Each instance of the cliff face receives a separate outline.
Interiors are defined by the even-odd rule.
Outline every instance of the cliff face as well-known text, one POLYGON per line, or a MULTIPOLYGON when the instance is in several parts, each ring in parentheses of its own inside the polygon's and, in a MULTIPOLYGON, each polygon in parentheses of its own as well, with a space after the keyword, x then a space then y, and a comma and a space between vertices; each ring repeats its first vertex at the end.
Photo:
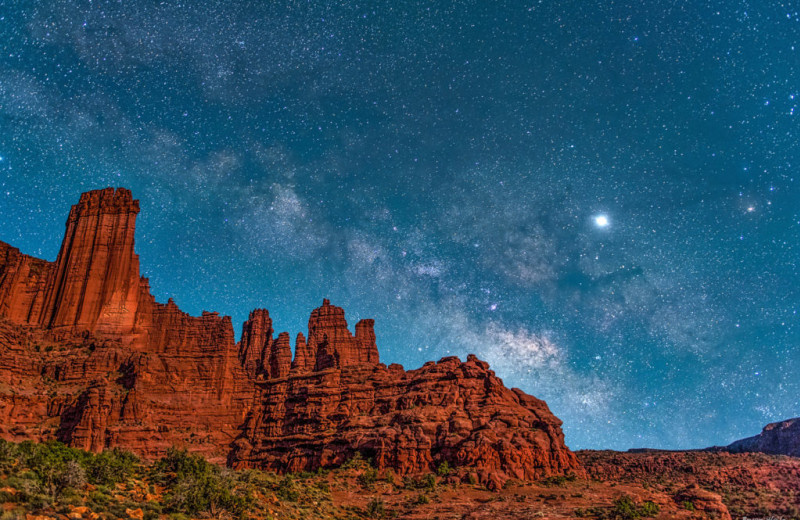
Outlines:
POLYGON ((545 403, 518 390, 506 388, 484 362, 471 355, 465 363, 454 357, 445 358, 436 363, 430 362, 418 370, 406 371, 399 365, 364 365, 335 368, 259 382, 259 396, 232 451, 230 461, 235 467, 263 467, 292 472, 342 464, 358 451, 372 457, 377 468, 393 468, 401 474, 428 471, 445 460, 454 466, 477 468, 478 479, 491 486, 500 486, 507 478, 535 479, 554 474, 583 473, 577 459, 564 445, 559 421, 550 411, 545 403))
POLYGON ((97 451, 114 446, 124 446, 147 456, 158 455, 173 444, 190 445, 214 460, 223 462, 252 401, 253 389, 238 358, 231 319, 208 312, 197 318, 184 313, 172 302, 158 304, 150 293, 148 281, 140 276, 138 256, 134 252, 135 219, 140 206, 128 190, 108 188, 83 194, 68 216, 64 240, 55 263, 34 259, 0 242, 0 315, 6 335, 0 337, 3 358, 11 357, 0 372, 0 382, 14 381, 16 393, 0 396, 0 433, 9 438, 57 438, 77 447, 97 451), (12 377, 12 371, 26 373, 26 377, 12 377))
POLYGON ((735 453, 740 452, 759 452, 768 454, 785 455, 800 457, 800 417, 783 421, 769 424, 764 427, 761 433, 755 436, 736 441, 727 446, 727 450, 735 453))
POLYGON ((236 344, 230 318, 207 312, 198 317, 188 316, 171 301, 158 304, 150 293, 148 281, 140 276, 138 256, 134 252, 135 220, 140 208, 128 190, 108 188, 83 194, 68 216, 64 240, 56 262, 35 259, 0 241, 0 384, 0 436, 9 439, 57 439, 91 451, 120 446, 147 456, 160 456, 169 446, 178 445, 230 464, 296 471, 341 463, 359 451, 372 455, 379 467, 392 467, 401 474, 429 470, 442 461, 474 468, 482 481, 496 487, 509 477, 535 478, 547 475, 584 472, 575 457, 564 445, 559 420, 550 413, 545 403, 520 391, 506 389, 486 364, 471 356, 464 364, 454 357, 407 372, 397 365, 380 364, 373 320, 360 320, 351 334, 343 310, 326 300, 310 314, 307 337, 298 333, 293 360, 288 332, 274 337, 273 323, 266 309, 255 309, 243 326, 241 340, 236 344))

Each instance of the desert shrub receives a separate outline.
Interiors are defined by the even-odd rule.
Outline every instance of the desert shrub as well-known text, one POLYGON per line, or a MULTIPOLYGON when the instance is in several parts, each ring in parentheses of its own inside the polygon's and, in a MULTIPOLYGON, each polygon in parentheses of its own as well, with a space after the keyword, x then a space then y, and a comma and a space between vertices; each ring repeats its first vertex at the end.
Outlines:
POLYGON ((386 513, 383 501, 379 498, 373 498, 368 504, 366 508, 366 514, 368 518, 380 519, 385 517, 386 513))
POLYGON ((0 439, 0 467, 7 469, 17 462, 19 451, 17 445, 13 443, 0 439))
POLYGON ((660 508, 657 504, 651 501, 646 501, 637 509, 641 516, 648 517, 654 517, 658 515, 660 508))
POLYGON ((413 505, 422 505, 430 503, 430 499, 426 494, 422 493, 415 498, 412 502, 413 505))
POLYGON ((403 479, 403 487, 407 489, 424 489, 432 492, 436 487, 436 477, 432 474, 427 474, 420 478, 414 478, 406 475, 403 479))
POLYGON ((446 477, 447 476, 451 473, 452 469, 448 462, 449 461, 444 460, 438 467, 436 472, 438 476, 442 477, 446 477))
POLYGON ((612 510, 612 518, 621 518, 625 520, 630 519, 635 519, 639 517, 638 511, 633 499, 627 496, 625 496, 618 499, 614 502, 614 506, 612 510))
POLYGON ((365 465, 368 465, 367 461, 361 453, 357 451, 352 457, 342 464, 341 469, 354 469, 359 468, 365 465))
POLYGON ((371 489, 376 481, 378 476, 377 470, 371 467, 367 467, 358 477, 358 481, 361 486, 367 489, 371 489))
POLYGON ((25 520, 27 516, 23 509, 16 509, 12 510, 8 510, 4 511, 0 515, 0 520, 25 520))
POLYGON ((97 485, 100 484, 107 485, 122 482, 126 480, 135 474, 136 468, 139 463, 139 459, 133 454, 123 450, 114 449, 105 451, 98 455, 94 456, 91 460, 87 461, 86 473, 90 483, 97 485))
POLYGON ((88 498, 93 505, 101 506, 105 506, 109 504, 113 499, 110 495, 99 490, 94 490, 89 493, 88 498))
POLYGON ((297 502, 299 498, 299 491, 296 489, 294 481, 291 477, 287 475, 278 484, 276 491, 278 497, 283 500, 291 502, 297 502))
POLYGON ((229 479, 215 471, 199 477, 188 477, 180 479, 170 490, 165 499, 167 510, 195 515, 202 512, 209 513, 213 516, 218 516, 223 512, 227 512, 236 516, 243 516, 249 507, 247 497, 237 493, 235 487, 229 479))
POLYGON ((589 516, 595 516, 600 520, 636 520, 643 517, 653 517, 657 515, 660 509, 658 505, 651 501, 644 502, 641 506, 637 506, 631 497, 627 496, 623 496, 614 501, 613 507, 609 510, 595 507, 588 511, 589 516))
POLYGON ((20 462, 29 469, 39 487, 40 492, 55 500, 68 490, 79 488, 87 483, 85 467, 86 462, 93 455, 66 446, 62 443, 53 441, 39 444, 26 441, 18 445, 20 462))
POLYGON ((162 458, 153 466, 154 476, 157 480, 166 481, 173 479, 200 478, 212 473, 214 466, 200 456, 190 454, 184 449, 170 448, 164 457, 162 458))
POLYGON ((236 478, 231 473, 223 473, 220 468, 208 462, 200 456, 190 454, 185 450, 171 448, 165 456, 154 465, 155 476, 171 486, 165 497, 166 512, 183 513, 194 516, 200 513, 210 513, 213 517, 225 512, 241 518, 249 507, 249 495, 237 486, 236 478))
POLYGON ((567 475, 558 475, 550 476, 544 479, 540 482, 542 485, 549 486, 564 486, 568 482, 572 482, 576 480, 576 476, 573 474, 567 475))

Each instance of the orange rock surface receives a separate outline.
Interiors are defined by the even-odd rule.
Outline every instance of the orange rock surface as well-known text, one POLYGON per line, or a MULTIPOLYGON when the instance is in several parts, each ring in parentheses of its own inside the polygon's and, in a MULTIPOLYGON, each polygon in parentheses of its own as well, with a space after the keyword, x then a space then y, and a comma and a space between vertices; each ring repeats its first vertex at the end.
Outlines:
POLYGON ((373 457, 379 467, 391 467, 401 474, 429 471, 442 462, 472 468, 484 484, 497 488, 510 478, 530 479, 556 474, 584 474, 580 463, 564 444, 560 423, 543 402, 516 389, 507 389, 486 364, 471 355, 466 362, 450 357, 411 371, 380 364, 373 320, 360 320, 351 334, 343 310, 326 300, 310 314, 307 337, 298 333, 293 360, 288 333, 275 334, 268 310, 254 310, 242 329, 241 341, 236 344, 231 319, 208 311, 196 318, 181 311, 172 300, 162 305, 150 293, 148 280, 140 276, 139 259, 134 250, 135 221, 140 206, 128 190, 108 188, 83 194, 68 216, 64 239, 56 262, 40 261, 0 241, 0 436, 11 440, 56 438, 71 445, 93 451, 119 446, 153 458, 175 444, 235 466, 295 470, 340 464, 359 451, 373 457))

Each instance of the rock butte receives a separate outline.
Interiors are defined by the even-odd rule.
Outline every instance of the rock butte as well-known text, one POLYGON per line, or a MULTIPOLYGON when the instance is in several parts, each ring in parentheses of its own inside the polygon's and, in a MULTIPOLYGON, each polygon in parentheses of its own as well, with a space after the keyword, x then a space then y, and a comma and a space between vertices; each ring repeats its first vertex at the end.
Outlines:
POLYGON ((724 448, 732 452, 758 452, 770 454, 779 454, 800 457, 800 417, 766 425, 760 434, 736 441, 724 448))
POLYGON ((517 389, 507 389, 486 363, 470 354, 465 363, 452 356, 408 372, 401 366, 380 364, 373 320, 360 320, 351 334, 343 310, 326 301, 310 315, 307 335, 297 334, 293 359, 288 332, 276 335, 267 309, 255 309, 243 325, 240 343, 236 343, 231 319, 209 311, 196 318, 182 312, 172 300, 160 304, 151 296, 148 280, 140 276, 138 255, 134 252, 135 221, 140 207, 129 190, 110 188, 83 193, 68 215, 64 240, 55 263, 33 258, 0 241, 0 436, 8 440, 58 440, 93 452, 114 447, 129 449, 146 457, 159 457, 169 446, 179 446, 234 467, 256 467, 281 471, 309 470, 341 464, 358 452, 373 458, 378 468, 392 468, 400 474, 428 472, 444 461, 494 488, 511 478, 532 479, 561 474, 586 475, 574 454, 565 446, 560 423, 544 402, 517 389))

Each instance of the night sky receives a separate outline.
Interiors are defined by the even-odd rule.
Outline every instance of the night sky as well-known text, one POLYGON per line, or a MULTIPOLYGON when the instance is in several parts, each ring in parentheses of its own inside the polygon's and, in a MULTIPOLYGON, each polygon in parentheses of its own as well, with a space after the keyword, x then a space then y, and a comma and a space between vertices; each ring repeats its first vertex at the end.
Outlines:
POLYGON ((562 421, 571 448, 689 448, 723 444, 758 432, 765 423, 800 415, 800 8, 794 1, 447 1, 300 2, 0 2, 0 238, 33 255, 55 260, 69 209, 83 190, 127 186, 141 202, 136 248, 157 300, 172 298, 188 313, 215 310, 232 316, 237 333, 251 308, 268 307, 277 331, 304 332, 310 311, 326 297, 345 309, 352 327, 359 318, 374 317, 382 360, 414 368, 443 356, 473 353, 490 362, 504 382, 545 399, 562 421))

